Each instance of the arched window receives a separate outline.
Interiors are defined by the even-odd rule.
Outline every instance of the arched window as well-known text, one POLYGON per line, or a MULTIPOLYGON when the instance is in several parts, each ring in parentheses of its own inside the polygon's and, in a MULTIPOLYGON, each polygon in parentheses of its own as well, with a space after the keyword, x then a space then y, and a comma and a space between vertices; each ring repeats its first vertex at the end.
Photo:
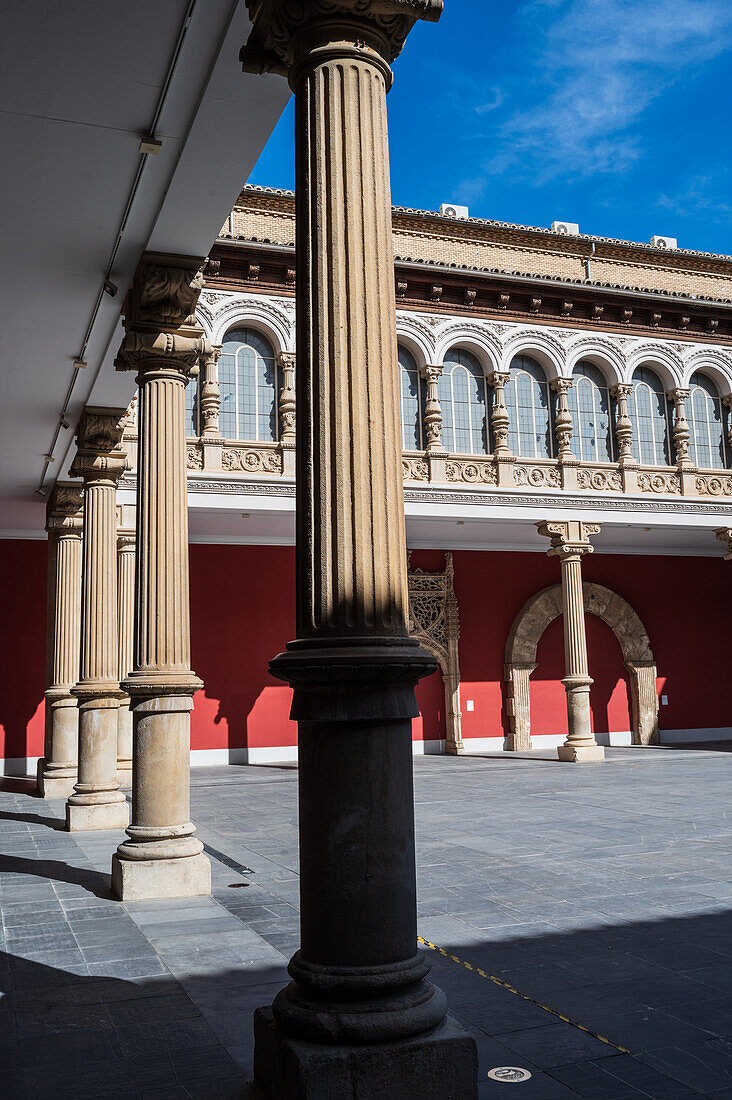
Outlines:
POLYGON ((441 403, 443 423, 443 443, 447 451, 459 454, 486 454, 490 451, 488 446, 487 399, 486 379, 480 363, 474 355, 460 348, 452 348, 446 354, 438 387, 438 395, 441 403))
POLYGON ((568 403, 573 422, 572 448, 577 458, 586 461, 612 462, 614 457, 613 434, 610 413, 610 397, 607 383, 600 369, 588 361, 580 361, 573 369, 573 386, 568 393, 568 403))
POLYGON ((197 376, 189 380, 186 386, 185 399, 186 397, 186 433, 187 437, 198 437, 200 434, 200 401, 199 388, 200 378, 197 376))
POLYGON ((525 354, 514 357, 510 367, 510 377, 505 389, 505 399, 509 415, 509 432, 508 443, 514 455, 524 458, 554 458, 555 452, 553 422, 553 396, 544 371, 538 362, 525 354))
POLYGON ((398 359, 400 370, 400 388, 402 443, 404 450, 422 450, 424 446, 423 441, 423 416, 425 401, 425 383, 421 377, 415 359, 409 351, 399 344, 398 351, 398 359))
POLYGON ((650 369, 642 367, 635 370, 632 377, 633 392, 629 400, 629 411, 633 425, 632 452, 634 458, 642 464, 655 465, 670 465, 672 452, 670 438, 669 403, 662 384, 657 375, 650 369))
POLYGON ((690 426, 690 457, 694 464, 703 469, 725 469, 728 465, 727 420, 726 410, 715 385, 707 376, 699 372, 695 372, 690 379, 690 395, 686 403, 687 418, 690 426))
POLYGON ((249 328, 237 328, 228 332, 224 338, 219 364, 219 382, 221 394, 220 429, 223 438, 253 441, 275 441, 279 438, 278 405, 280 386, 279 372, 273 348, 267 339, 258 332, 249 328))

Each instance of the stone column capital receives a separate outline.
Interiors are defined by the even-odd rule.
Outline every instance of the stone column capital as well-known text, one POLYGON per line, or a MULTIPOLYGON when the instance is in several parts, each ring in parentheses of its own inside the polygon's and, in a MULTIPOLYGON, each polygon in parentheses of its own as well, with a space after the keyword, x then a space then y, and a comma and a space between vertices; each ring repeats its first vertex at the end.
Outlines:
POLYGON ((726 545, 727 552, 724 556, 724 560, 732 560, 732 527, 727 527, 714 530, 717 539, 726 545))
POLYGON ((550 383, 552 390, 558 394, 566 394, 574 387, 574 382, 573 378, 559 377, 552 380, 550 383))
POLYGON ((495 370, 487 376, 487 383, 494 388, 503 388, 510 380, 510 371, 495 370))
POLYGON ((83 411, 77 430, 77 452, 72 462, 70 471, 73 476, 84 478, 85 484, 102 483, 116 485, 127 468, 127 457, 122 445, 122 438, 127 419, 127 409, 88 407, 83 411))
POLYGON ((297 356, 295 351, 281 351, 278 355, 278 365, 284 369, 295 369, 297 356))
POLYGON ((690 388, 676 387, 667 390, 667 397, 676 405, 686 400, 690 395, 690 388))
POLYGON ((46 531, 59 537, 64 535, 80 538, 83 528, 83 490, 80 485, 57 483, 52 490, 47 503, 46 514, 46 531))
POLYGON ((420 368, 420 376, 427 382, 438 382, 443 372, 443 364, 426 364, 420 368))
POLYGON ((547 556, 557 556, 562 560, 580 560, 584 555, 594 552, 589 538, 599 533, 601 529, 600 524, 572 520, 570 521, 543 521, 535 524, 540 535, 547 537, 551 540, 551 545, 547 556))
POLYGON ((244 71, 258 73, 273 72, 293 78, 293 66, 299 69, 309 53, 315 64, 326 59, 326 54, 341 56, 356 53, 364 60, 370 58, 384 70, 388 86, 392 76, 387 66, 400 54, 410 30, 418 20, 438 21, 443 11, 443 0, 300 0, 296 5, 280 0, 245 0, 253 27, 248 40, 241 50, 240 57, 244 71), (355 32, 350 43, 347 29, 355 32))
POLYGON ((629 397, 633 390, 632 384, 628 383, 618 383, 610 388, 610 395, 616 399, 629 397))
POLYGON ((123 307, 125 336, 115 361, 116 370, 137 370, 140 376, 163 369, 178 372, 185 380, 198 374, 200 359, 215 355, 214 350, 196 319, 195 312, 203 285, 205 258, 145 253, 139 263, 123 307))
POLYGON ((135 535, 133 534, 124 534, 118 533, 117 538, 117 547, 118 553, 129 553, 134 555, 136 542, 135 535))

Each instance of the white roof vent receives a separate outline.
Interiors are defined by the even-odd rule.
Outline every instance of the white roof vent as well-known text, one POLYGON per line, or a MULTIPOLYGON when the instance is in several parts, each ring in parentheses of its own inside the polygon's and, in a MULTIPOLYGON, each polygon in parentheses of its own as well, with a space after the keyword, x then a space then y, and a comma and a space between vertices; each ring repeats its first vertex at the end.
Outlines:
POLYGON ((677 238, 655 235, 653 235, 650 242, 652 246, 662 249, 677 249, 678 247, 677 238))
POLYGON ((564 221, 554 221, 551 226, 551 232, 562 235, 579 235, 579 225, 576 223, 572 223, 564 221))
POLYGON ((443 216, 451 218, 461 219, 465 220, 469 218, 469 209, 467 206, 463 206, 451 204, 441 204, 439 212, 443 216))

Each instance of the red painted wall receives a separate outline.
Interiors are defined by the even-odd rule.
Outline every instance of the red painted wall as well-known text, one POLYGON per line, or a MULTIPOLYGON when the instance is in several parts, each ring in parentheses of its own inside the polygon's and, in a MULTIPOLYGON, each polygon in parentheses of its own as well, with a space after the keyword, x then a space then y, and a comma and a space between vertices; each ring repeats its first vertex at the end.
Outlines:
MULTIPOLYGON (((290 689, 269 676, 266 663, 294 636, 294 551, 289 547, 191 546, 191 608, 193 669, 204 679, 205 689, 198 693, 192 723, 193 749, 295 745, 297 727, 289 721, 290 689)), ((691 729, 732 726, 732 716, 725 695, 728 672, 728 615, 732 600, 732 568, 720 558, 590 556, 583 561, 583 576, 616 590, 637 610, 649 634, 659 670, 658 689, 669 696, 669 705, 660 709, 661 729, 691 729)), ((559 563, 541 554, 458 551, 454 553, 455 581, 461 624, 462 729, 464 738, 503 737, 506 723, 503 671, 505 639, 516 615, 528 596, 559 580, 559 563), (467 711, 466 700, 473 699, 475 710, 467 711)), ((0 592, 3 626, 0 659, 0 753, 11 758, 42 755, 45 623, 45 542, 0 540, 0 592)), ((625 671, 615 636, 602 622, 588 615, 587 626, 595 730, 628 731, 630 723, 625 671)), ((564 690, 559 682, 563 669, 562 624, 556 619, 540 641, 537 668, 532 677, 532 724, 538 733, 566 733, 564 690)), ((444 739, 445 699, 439 672, 420 683, 417 693, 422 715, 414 724, 414 738, 444 739)), ((442 552, 414 551, 412 566, 437 570, 445 566, 442 552)))
POLYGON ((41 540, 0 540, 0 759, 43 756, 45 701, 46 542, 41 540))

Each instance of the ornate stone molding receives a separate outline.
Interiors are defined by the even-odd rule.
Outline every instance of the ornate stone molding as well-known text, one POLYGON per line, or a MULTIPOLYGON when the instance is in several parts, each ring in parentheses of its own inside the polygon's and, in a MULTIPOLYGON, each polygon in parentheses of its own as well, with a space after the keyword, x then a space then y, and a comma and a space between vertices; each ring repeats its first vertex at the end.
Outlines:
POLYGON ((488 458, 464 459, 456 459, 450 458, 446 464, 446 479, 450 482, 464 482, 470 484, 483 484, 491 486, 497 485, 498 479, 497 469, 492 459, 488 458))
MULTIPOLYGON (((413 25, 419 20, 438 21, 443 9, 443 0, 299 0, 295 3, 284 4, 277 0, 247 0, 247 7, 253 27, 250 36, 240 55, 244 71, 257 73, 274 72, 289 76, 298 54, 297 47, 298 38, 312 30, 312 25, 324 18, 334 21, 356 20, 363 37, 368 28, 372 30, 380 52, 389 64, 398 56, 413 25)), ((328 39, 334 34, 332 24, 328 29, 328 39)), ((342 46, 338 52, 343 53, 346 47, 342 46)))
POLYGON ((718 474, 697 474, 695 478, 695 487, 698 494, 702 496, 723 497, 732 497, 732 472, 727 473, 721 472, 718 474))
POLYGON ((222 450, 221 460, 223 470, 232 472, 281 474, 283 468, 282 453, 277 444, 254 447, 250 445, 241 448, 229 446, 222 450))
POLYGON ((554 466, 545 466, 515 465, 514 470, 514 478, 517 485, 537 488, 554 487, 561 488, 561 478, 560 471, 554 466))
POLYGON ((576 472, 578 488, 593 491, 611 491, 622 492, 623 487, 621 475, 618 471, 588 468, 580 466, 576 472))
POLYGON ((429 481, 429 467, 426 460, 419 458, 413 458, 409 457, 402 460, 403 479, 406 481, 429 481))
POLYGON ((672 471, 664 472, 658 472, 646 470, 640 470, 637 477, 640 493, 667 494, 681 494, 681 481, 678 473, 672 471))

